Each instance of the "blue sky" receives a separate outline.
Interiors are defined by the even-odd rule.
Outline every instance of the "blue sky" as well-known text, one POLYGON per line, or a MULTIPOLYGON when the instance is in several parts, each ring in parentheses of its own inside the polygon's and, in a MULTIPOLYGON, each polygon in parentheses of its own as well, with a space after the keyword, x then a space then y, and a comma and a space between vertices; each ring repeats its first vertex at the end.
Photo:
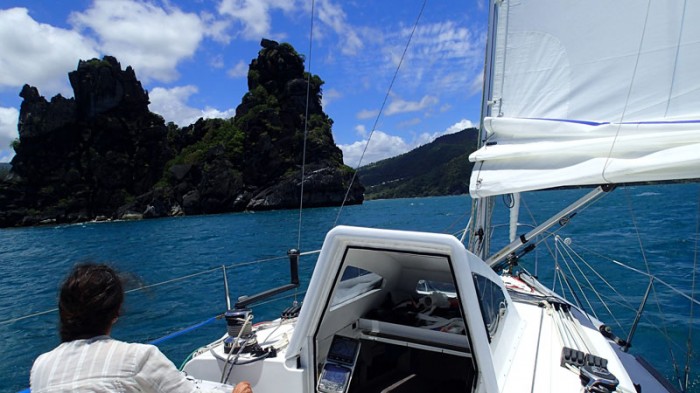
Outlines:
MULTIPOLYGON (((14 154, 9 145, 17 136, 17 120, 21 99, 18 94, 25 83, 35 86, 48 100, 56 94, 73 97, 66 73, 76 68, 79 60, 114 55, 125 69, 130 64, 150 95, 150 110, 184 127, 202 117, 231 117, 247 89, 246 74, 250 61, 256 57, 263 37, 292 44, 307 60, 307 66, 324 80, 323 108, 334 121, 333 132, 336 143, 343 149, 345 164, 355 166, 366 143, 415 20, 421 8, 422 0, 349 1, 316 0, 312 48, 309 56, 310 0, 80 0, 64 1, 26 0, 3 0, 0 7, 0 162, 10 161, 14 154)), ((427 4, 362 164, 403 153, 437 137, 478 123, 487 17, 486 0, 430 0, 427 4)))

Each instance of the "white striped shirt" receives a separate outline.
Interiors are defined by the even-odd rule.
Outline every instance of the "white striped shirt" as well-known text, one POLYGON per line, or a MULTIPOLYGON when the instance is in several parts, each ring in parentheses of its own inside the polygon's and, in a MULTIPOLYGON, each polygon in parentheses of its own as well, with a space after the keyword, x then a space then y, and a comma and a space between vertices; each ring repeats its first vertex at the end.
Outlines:
POLYGON ((72 341, 63 343, 52 351, 43 354, 37 358, 31 370, 30 383, 32 393, 85 392, 159 392, 190 393, 199 391, 194 382, 187 379, 184 374, 177 370, 173 363, 154 346, 145 344, 127 343, 115 340, 107 336, 99 336, 89 339, 72 341))

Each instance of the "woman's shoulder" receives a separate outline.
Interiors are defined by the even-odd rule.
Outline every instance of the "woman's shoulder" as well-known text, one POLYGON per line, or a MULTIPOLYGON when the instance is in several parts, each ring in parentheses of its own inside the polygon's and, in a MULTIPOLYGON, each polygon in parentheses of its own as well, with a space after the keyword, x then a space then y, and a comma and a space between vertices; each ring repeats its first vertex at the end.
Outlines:
POLYGON ((145 359, 164 356, 156 346, 148 344, 129 342, 108 338, 109 339, 104 341, 105 345, 114 346, 114 351, 131 354, 133 356, 138 359, 145 359))

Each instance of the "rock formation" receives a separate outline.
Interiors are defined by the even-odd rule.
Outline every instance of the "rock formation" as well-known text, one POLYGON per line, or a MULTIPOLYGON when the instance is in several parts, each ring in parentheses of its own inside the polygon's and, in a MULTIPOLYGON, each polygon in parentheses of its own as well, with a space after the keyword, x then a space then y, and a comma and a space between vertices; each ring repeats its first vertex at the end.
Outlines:
MULTIPOLYGON (((14 144, 16 153, 9 174, 0 180, 0 227, 83 221, 97 219, 151 218, 187 214, 199 214, 298 207, 301 191, 301 175, 307 79, 302 59, 290 45, 263 40, 263 48, 251 63, 248 79, 249 92, 243 97, 234 118, 201 120, 181 129, 148 110, 149 97, 130 66, 124 70, 114 57, 79 62, 78 69, 68 74, 75 98, 67 99, 59 95, 48 101, 33 87, 25 85, 20 94, 23 99, 19 122, 19 141, 14 144)), ((331 132, 332 121, 321 109, 321 78, 311 75, 304 194, 304 207, 340 205, 354 172, 342 164, 342 153, 334 143, 331 132)), ((346 204, 362 203, 364 189, 356 180, 346 204)))

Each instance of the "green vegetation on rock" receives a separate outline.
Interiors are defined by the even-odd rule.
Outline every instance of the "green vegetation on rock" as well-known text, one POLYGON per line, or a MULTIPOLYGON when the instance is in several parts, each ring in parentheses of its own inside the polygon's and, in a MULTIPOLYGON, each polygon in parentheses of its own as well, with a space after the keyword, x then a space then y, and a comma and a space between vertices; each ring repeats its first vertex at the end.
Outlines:
POLYGON ((468 192, 470 175, 473 164, 468 159, 468 155, 476 149, 478 131, 472 127, 454 134, 445 135, 428 144, 419 147, 407 153, 364 166, 359 169, 358 175, 366 188, 365 199, 380 199, 463 194, 468 192))
MULTIPOLYGON (((252 60, 248 75, 249 92, 243 96, 234 118, 200 120, 182 129, 148 110, 148 96, 130 66, 123 70, 117 60, 111 56, 79 62, 78 69, 68 74, 76 98, 53 97, 49 103, 34 87, 25 85, 20 95, 24 99, 20 112, 20 138, 11 144, 16 152, 9 175, 0 179, 0 226, 32 225, 45 222, 72 222, 89 220, 97 217, 120 218, 127 216, 160 217, 176 215, 287 208, 296 208, 301 198, 301 167, 305 117, 308 112, 307 175, 304 179, 304 207, 341 205, 354 171, 342 164, 342 152, 334 143, 331 130, 332 121, 321 108, 321 78, 304 72, 304 60, 291 45, 263 39, 258 57, 252 60), (307 107, 307 79, 310 93, 307 107)), ((362 203, 364 188, 355 181, 346 204, 362 203)))

